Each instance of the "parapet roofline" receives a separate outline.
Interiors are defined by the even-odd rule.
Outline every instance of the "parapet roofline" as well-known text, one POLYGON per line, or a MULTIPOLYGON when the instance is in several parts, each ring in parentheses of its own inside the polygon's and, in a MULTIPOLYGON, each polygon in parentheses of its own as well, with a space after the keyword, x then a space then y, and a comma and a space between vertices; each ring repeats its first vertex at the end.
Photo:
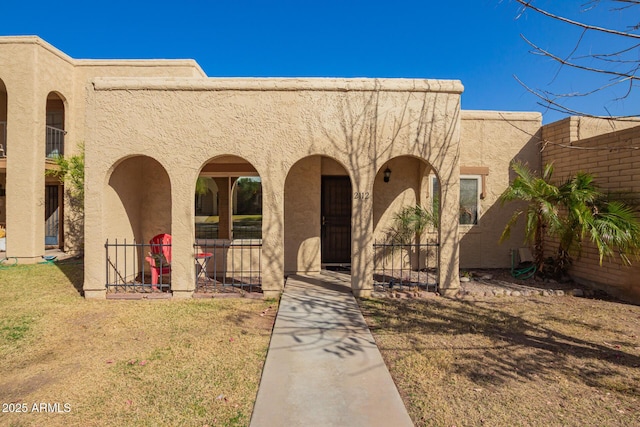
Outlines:
POLYGON ((542 118, 542 114, 539 112, 515 111, 505 111, 483 110, 461 110, 461 120, 497 120, 501 121, 505 120, 520 121, 534 121, 541 122, 542 118))
POLYGON ((423 92, 461 94, 465 88, 459 80, 369 78, 208 78, 204 79, 196 78, 135 78, 128 77, 122 78, 101 77, 93 79, 94 89, 98 91, 117 90, 170 90, 193 91, 219 91, 226 90, 249 91, 371 91, 396 92, 423 92))
POLYGON ((207 77, 206 74, 197 62, 193 59, 77 59, 73 58, 47 42, 38 36, 0 36, 0 44, 30 44, 37 45, 55 55, 66 62, 75 66, 98 66, 102 67, 115 66, 143 67, 156 66, 160 66, 165 67, 169 66, 186 67, 192 67, 203 77, 207 77))

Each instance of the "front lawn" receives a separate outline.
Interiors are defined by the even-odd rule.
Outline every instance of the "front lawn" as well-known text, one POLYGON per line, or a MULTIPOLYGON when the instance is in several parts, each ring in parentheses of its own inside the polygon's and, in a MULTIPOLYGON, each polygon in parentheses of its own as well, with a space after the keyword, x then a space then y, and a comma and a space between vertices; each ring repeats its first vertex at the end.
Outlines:
POLYGON ((26 408, 29 414, 0 412, 0 425, 106 425, 110 426, 151 425, 247 425, 251 415, 276 309, 276 303, 244 299, 145 300, 129 301, 84 300, 76 289, 82 285, 82 265, 78 260, 54 265, 18 266, 0 270, 0 402, 13 411, 26 408))

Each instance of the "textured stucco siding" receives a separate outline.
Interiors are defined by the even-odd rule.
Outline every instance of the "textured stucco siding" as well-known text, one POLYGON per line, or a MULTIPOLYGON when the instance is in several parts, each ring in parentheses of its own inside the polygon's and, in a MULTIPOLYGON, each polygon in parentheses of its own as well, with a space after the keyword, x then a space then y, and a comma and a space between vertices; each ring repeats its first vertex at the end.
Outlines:
MULTIPOLYGON (((321 200, 321 177, 323 173, 322 164, 326 163, 334 165, 340 171, 340 165, 320 156, 312 156, 299 160, 289 171, 286 178, 284 193, 284 239, 285 273, 316 273, 320 272, 321 252, 320 240, 321 224, 320 210, 321 200)), ((342 169, 343 174, 347 172, 342 169)))
MULTIPOLYGON (((285 178, 295 163, 309 156, 320 155, 336 160, 349 173, 354 191, 374 193, 374 179, 380 168, 391 158, 406 155, 423 158, 445 176, 458 178, 459 95, 454 84, 434 84, 419 81, 415 93, 402 89, 407 82, 401 82, 398 90, 379 90, 392 82, 356 81, 341 86, 328 81, 303 80, 292 82, 269 78, 256 81, 220 80, 202 81, 142 80, 137 83, 124 79, 98 79, 89 98, 87 161, 88 198, 96 201, 86 211, 87 229, 99 228, 98 218, 107 218, 99 187, 115 164, 124 157, 145 154, 157 160, 168 173, 172 188, 172 231, 176 256, 173 263, 174 290, 190 292, 193 288, 193 264, 191 243, 193 239, 193 186, 200 170, 208 161, 222 155, 237 155, 254 166, 262 179, 263 191, 263 282, 266 289, 281 289, 285 258, 292 263, 284 247, 285 178), (446 91, 428 92, 434 86, 446 91), (327 86, 340 88, 330 91, 327 86)), ((354 204, 352 218, 353 286, 366 286, 370 282, 373 223, 372 198, 354 204)), ((457 242, 448 235, 444 258, 448 260, 447 284, 457 288, 457 242)), ((443 198, 457 206, 458 179, 451 179, 442 188, 451 195, 443 198)), ((86 287, 95 287, 103 269, 90 267, 87 271, 86 287)), ((96 253, 106 237, 97 233, 86 253, 96 253)), ((104 266, 104 259, 87 259, 88 266, 104 266)), ((443 220, 447 228, 458 225, 445 214, 443 220)), ((314 252, 313 242, 305 251, 314 252)))
POLYGON ((423 171, 420 167, 422 161, 415 158, 405 156, 392 159, 379 169, 375 179, 373 195, 374 240, 384 241, 387 237, 393 224, 395 214, 399 212, 403 207, 416 205, 420 200, 420 193, 423 189, 421 177, 423 171), (384 183, 384 170, 388 167, 391 172, 390 182, 384 183))
POLYGON ((45 141, 45 118, 47 95, 51 92, 70 93, 73 84, 72 65, 38 44, 19 44, 17 45, 0 45, 0 61, 3 65, 0 74, 7 91, 7 151, 8 155, 6 163, 7 181, 6 213, 7 231, 7 254, 28 261, 37 259, 44 251, 44 231, 45 141))
MULTIPOLYGON (((199 66, 192 60, 113 61, 86 60, 75 60, 39 38, 31 36, 0 37, 0 77, 6 88, 6 114, 0 110, 0 116, 7 121, 6 199, 7 245, 7 256, 18 258, 22 262, 32 262, 40 259, 44 252, 44 238, 45 132, 47 95, 52 92, 62 98, 65 112, 65 155, 74 155, 85 140, 85 111, 87 103, 87 84, 94 76, 151 76, 180 77, 205 76, 199 66)), ((65 208, 64 213, 65 238, 68 234, 75 235, 64 239, 67 251, 76 251, 81 248, 82 238, 77 232, 83 228, 77 213, 65 208)), ((0 109, 4 110, 4 103, 0 102, 0 109)), ((65 196, 65 205, 70 204, 65 196)))
POLYGON ((540 137, 541 115, 537 113, 521 113, 474 111, 462 111, 460 168, 488 167, 488 174, 484 176, 486 193, 484 198, 480 200, 480 215, 477 225, 461 225, 459 229, 461 268, 504 268, 510 266, 510 250, 525 246, 522 222, 515 229, 510 238, 502 244, 498 244, 501 233, 516 209, 523 206, 512 202, 501 207, 499 197, 509 184, 511 175, 510 166, 513 161, 520 161, 528 164, 533 170, 540 170, 540 137))

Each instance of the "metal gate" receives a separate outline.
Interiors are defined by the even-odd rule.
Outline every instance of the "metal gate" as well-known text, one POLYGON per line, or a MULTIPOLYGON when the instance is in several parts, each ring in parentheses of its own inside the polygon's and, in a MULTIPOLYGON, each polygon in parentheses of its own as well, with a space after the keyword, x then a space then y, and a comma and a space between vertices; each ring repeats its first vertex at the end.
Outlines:
POLYGON ((59 213, 60 209, 59 202, 59 186, 55 185, 45 185, 45 246, 59 246, 59 213))
POLYGON ((374 288, 378 288, 378 290, 391 289, 416 288, 437 291, 439 286, 438 277, 439 242, 431 242, 416 244, 382 243, 374 242, 374 288))

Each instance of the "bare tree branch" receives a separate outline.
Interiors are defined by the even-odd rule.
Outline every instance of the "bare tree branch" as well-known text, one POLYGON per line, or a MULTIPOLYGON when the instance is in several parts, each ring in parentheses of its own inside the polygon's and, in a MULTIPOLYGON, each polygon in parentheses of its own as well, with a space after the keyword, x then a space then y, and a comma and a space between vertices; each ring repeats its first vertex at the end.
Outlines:
POLYGON ((566 18, 562 16, 551 13, 545 10, 532 5, 532 0, 527 1, 523 0, 515 0, 525 8, 533 10, 543 15, 559 21, 567 23, 571 25, 586 29, 619 36, 640 39, 640 34, 635 34, 628 32, 611 29, 587 24, 566 18))
MULTIPOLYGON (((619 101, 632 97, 640 79, 640 42, 640 35, 632 32, 640 28, 640 23, 635 23, 629 27, 631 31, 623 31, 578 21, 534 5, 534 0, 515 0, 521 6, 516 18, 521 17, 528 9, 545 17, 581 30, 575 41, 574 45, 568 54, 561 54, 542 47, 521 34, 522 39, 532 48, 531 53, 550 59, 559 65, 549 84, 555 84, 561 72, 569 72, 568 70, 600 76, 598 81, 593 79, 592 87, 565 93, 556 93, 550 90, 532 89, 516 77, 517 81, 528 91, 540 99, 539 104, 551 111, 556 111, 566 114, 604 118, 612 118, 612 116, 601 116, 588 114, 562 104, 566 100, 594 95, 598 92, 613 90, 610 100, 619 101), (593 53, 587 43, 594 42, 602 42, 611 47, 610 51, 593 53)), ((640 0, 610 0, 615 6, 606 10, 622 16, 622 11, 640 5, 640 0)), ((601 12, 596 12, 595 8, 606 2, 602 0, 589 0, 581 5, 581 13, 592 13, 598 20, 603 18, 601 12)), ((637 117, 636 113, 622 116, 626 118, 637 117)), ((582 82, 582 78, 575 81, 582 82)))
POLYGON ((640 42, 627 48, 620 50, 612 52, 599 54, 591 54, 587 56, 576 57, 576 59, 583 59, 589 57, 595 58, 600 60, 605 61, 620 63, 637 63, 639 59, 622 60, 624 59, 609 59, 609 57, 619 56, 626 53, 630 52, 640 47, 640 42))
POLYGON ((500 113, 502 119, 511 126, 535 140, 540 147, 540 152, 544 151, 548 145, 555 145, 564 148, 581 151, 602 151, 623 150, 640 151, 640 146, 618 146, 612 147, 608 146, 602 147, 589 147, 570 145, 559 142, 552 141, 542 138, 536 133, 532 133, 518 125, 507 117, 500 113))
MULTIPOLYGON (((553 96, 556 98, 561 97, 551 93, 532 89, 523 82, 518 77, 514 75, 514 77, 519 84, 523 86, 523 88, 540 99, 539 105, 549 110, 560 112, 565 114, 602 119, 615 119, 623 121, 637 121, 640 116, 636 114, 620 116, 615 116, 607 115, 608 116, 588 114, 584 112, 572 109, 561 104, 550 97, 553 96)), ((563 97, 567 97, 571 95, 564 94, 563 97)), ((576 94, 573 96, 581 96, 581 94, 576 94)))
POLYGON ((611 75, 624 78, 622 80, 639 80, 640 77, 635 75, 623 72, 618 72, 613 70, 607 69, 602 69, 580 65, 570 61, 566 59, 561 58, 529 41, 525 36, 521 35, 524 41, 528 44, 537 52, 545 56, 550 58, 563 65, 582 70, 587 71, 603 74, 611 75))

